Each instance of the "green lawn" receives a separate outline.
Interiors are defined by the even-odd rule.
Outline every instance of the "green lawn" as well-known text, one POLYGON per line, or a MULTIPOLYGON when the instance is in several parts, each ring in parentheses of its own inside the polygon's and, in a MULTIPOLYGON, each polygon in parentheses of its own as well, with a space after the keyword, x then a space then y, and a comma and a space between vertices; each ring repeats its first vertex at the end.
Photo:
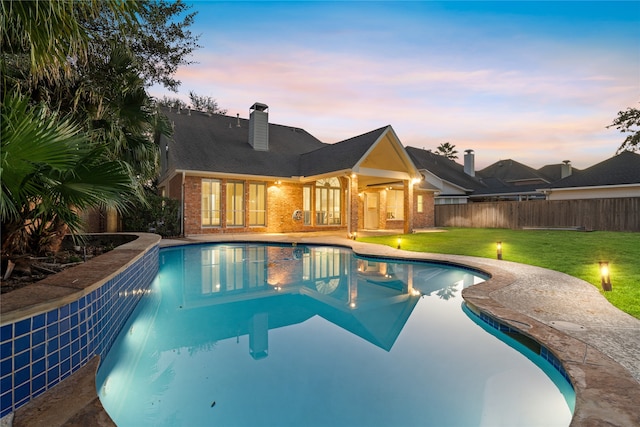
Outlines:
MULTIPOLYGON (((402 249, 412 251, 464 255, 491 258, 496 258, 496 242, 501 241, 503 246, 503 259, 546 268, 566 273, 584 280, 596 286, 614 306, 640 319, 640 233, 624 232, 592 232, 495 229, 445 228, 443 232, 433 232, 402 235, 402 249), (613 291, 603 292, 600 283, 598 261, 608 261, 613 291)), ((357 238, 361 241, 396 247, 399 235, 357 238)))

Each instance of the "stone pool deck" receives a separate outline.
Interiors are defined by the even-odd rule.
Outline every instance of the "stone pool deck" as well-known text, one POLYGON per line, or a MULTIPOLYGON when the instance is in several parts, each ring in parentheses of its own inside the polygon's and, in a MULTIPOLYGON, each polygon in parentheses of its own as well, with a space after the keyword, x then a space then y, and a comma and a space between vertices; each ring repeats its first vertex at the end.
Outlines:
MULTIPOLYGON (((195 236, 183 239, 161 240, 160 247, 209 242, 243 242, 247 241, 350 246, 357 254, 420 260, 431 260, 465 265, 491 274, 491 280, 464 290, 463 297, 472 306, 531 337, 549 349, 562 363, 576 388, 576 408, 571 426, 640 426, 640 321, 612 306, 593 285, 562 273, 507 261, 470 257, 411 252, 349 240, 343 234, 329 233, 296 233, 292 234, 234 234, 195 236)), ((114 426, 96 396, 95 373, 98 361, 94 360, 57 386, 16 411, 13 426, 114 426)))

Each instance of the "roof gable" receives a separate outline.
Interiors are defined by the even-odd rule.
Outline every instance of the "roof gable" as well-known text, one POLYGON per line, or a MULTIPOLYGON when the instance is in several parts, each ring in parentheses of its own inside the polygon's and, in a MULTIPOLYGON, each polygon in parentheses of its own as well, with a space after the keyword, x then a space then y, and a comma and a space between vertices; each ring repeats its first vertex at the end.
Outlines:
POLYGON ((536 181, 543 183, 549 182, 547 178, 534 169, 530 167, 511 159, 504 160, 501 160, 477 172, 480 177, 485 179, 492 178, 500 180, 508 183, 525 182, 529 182, 533 183, 536 181))
POLYGON ((390 179, 400 179, 401 174, 403 179, 419 176, 419 172, 397 137, 391 126, 386 126, 334 144, 329 144, 315 151, 302 154, 300 158, 300 176, 310 177, 343 170, 358 173, 378 175, 390 179))

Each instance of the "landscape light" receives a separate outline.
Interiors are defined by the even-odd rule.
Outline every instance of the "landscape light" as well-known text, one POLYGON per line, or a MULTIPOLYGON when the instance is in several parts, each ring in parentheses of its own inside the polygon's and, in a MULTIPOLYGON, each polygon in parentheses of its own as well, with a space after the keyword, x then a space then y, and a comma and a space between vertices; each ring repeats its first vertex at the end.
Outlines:
POLYGON ((399 236, 397 239, 397 249, 401 249, 401 242, 402 240, 399 236))
POLYGON ((610 291, 612 290, 612 286, 610 278, 609 266, 608 262, 604 261, 600 261, 599 264, 601 280, 601 285, 604 291, 610 291))
POLYGON ((500 241, 499 240, 496 244, 497 255, 497 259, 500 260, 502 260, 502 242, 500 241))

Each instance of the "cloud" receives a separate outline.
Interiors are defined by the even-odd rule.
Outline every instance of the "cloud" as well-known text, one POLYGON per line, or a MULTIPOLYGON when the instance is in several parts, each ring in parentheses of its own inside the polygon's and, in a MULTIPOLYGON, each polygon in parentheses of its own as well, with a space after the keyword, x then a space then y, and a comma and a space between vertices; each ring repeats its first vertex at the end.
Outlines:
MULTIPOLYGON (((612 155, 623 138, 606 128, 618 111, 635 104, 638 97, 637 64, 623 54, 569 40, 561 41, 518 36, 515 42, 494 37, 475 44, 485 50, 461 50, 463 37, 449 31, 455 51, 429 40, 419 44, 414 41, 395 50, 390 45, 380 45, 378 49, 369 42, 362 44, 347 39, 344 46, 324 45, 320 36, 313 43, 296 39, 296 32, 276 42, 273 38, 236 42, 231 35, 216 39, 217 49, 199 52, 196 64, 179 69, 176 77, 183 82, 182 93, 194 92, 215 98, 232 115, 247 117, 250 105, 257 101, 269 104, 271 122, 302 127, 325 142, 336 142, 388 124, 392 125, 405 145, 434 148, 444 141, 454 143, 460 152, 468 147, 476 150, 478 164, 509 158, 540 166, 569 158, 577 166, 586 167, 612 155)), ((335 31, 330 38, 334 42, 346 34, 335 31)))

